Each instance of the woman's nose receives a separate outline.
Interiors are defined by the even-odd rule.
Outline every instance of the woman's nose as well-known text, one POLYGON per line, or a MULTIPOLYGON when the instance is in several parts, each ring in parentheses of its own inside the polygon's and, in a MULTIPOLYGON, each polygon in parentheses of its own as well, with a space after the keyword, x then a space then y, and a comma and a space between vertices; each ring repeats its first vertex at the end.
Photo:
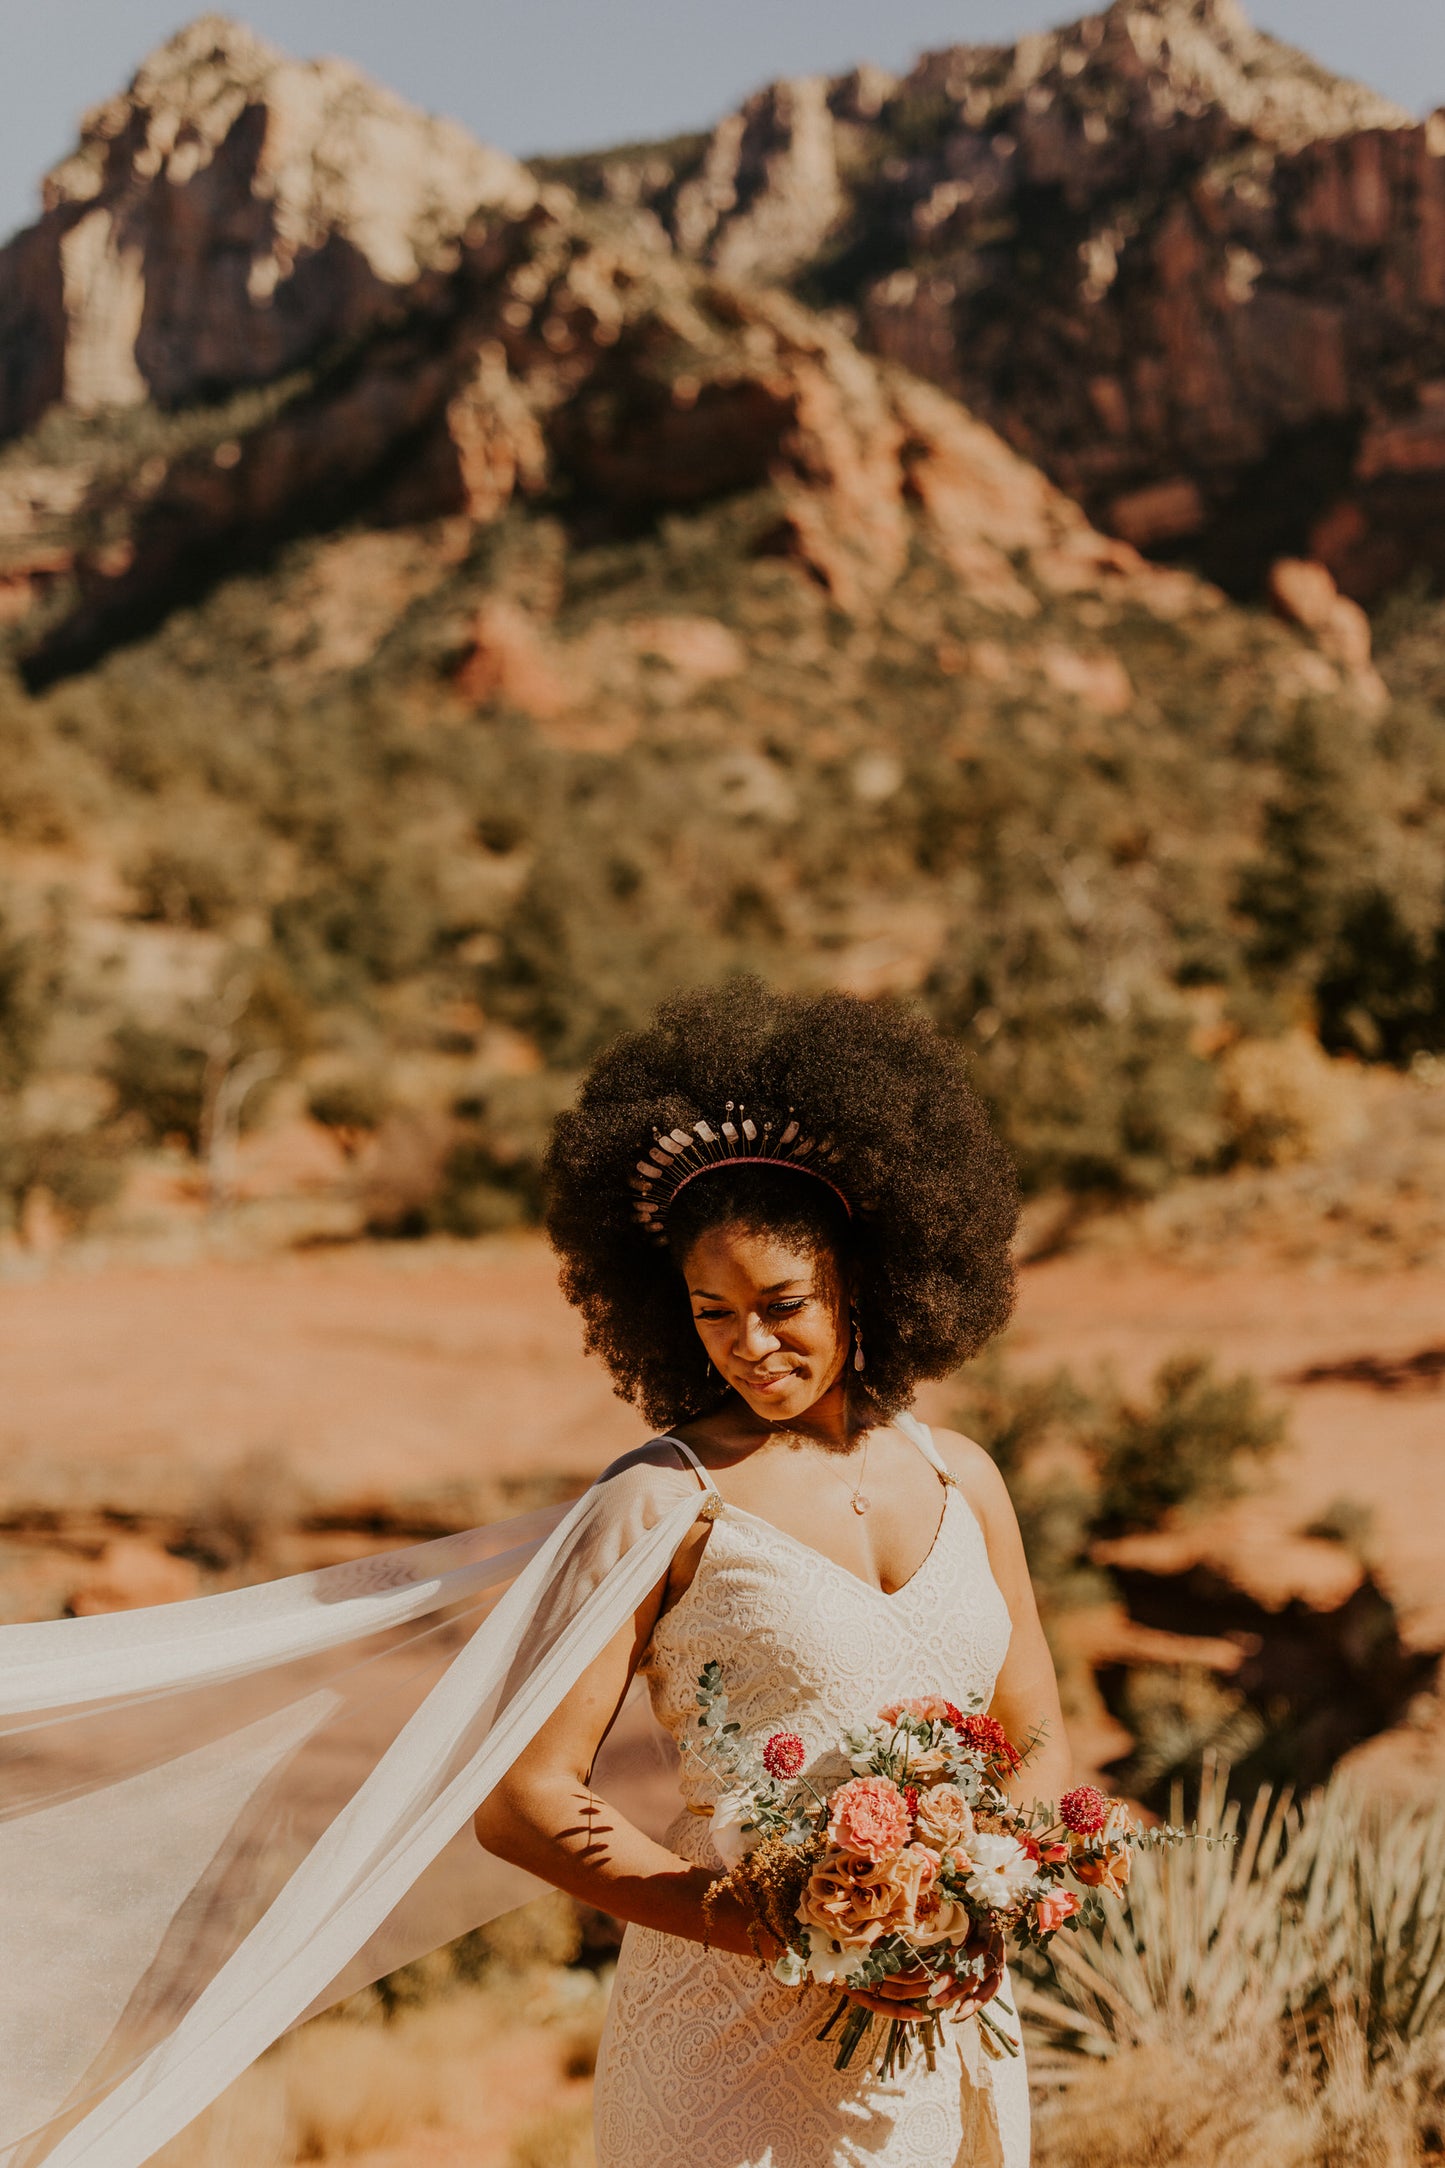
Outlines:
POLYGON ((777 1337, 760 1317, 755 1314, 743 1319, 735 1349, 736 1355, 745 1360, 755 1360, 761 1355, 769 1352, 779 1344, 777 1337))

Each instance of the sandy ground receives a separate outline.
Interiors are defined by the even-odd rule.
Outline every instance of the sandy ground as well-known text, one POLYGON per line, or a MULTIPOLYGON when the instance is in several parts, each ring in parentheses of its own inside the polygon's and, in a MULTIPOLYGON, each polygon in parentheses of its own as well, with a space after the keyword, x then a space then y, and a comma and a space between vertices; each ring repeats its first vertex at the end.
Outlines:
MULTIPOLYGON (((471 1245, 360 1247, 256 1259, 214 1257, 168 1264, 60 1256, 31 1278, 0 1281, 0 1486, 21 1496, 29 1472, 71 1472, 92 1499, 177 1468, 213 1470, 259 1458, 288 1467, 307 1491, 345 1503, 542 1473, 585 1477, 638 1438, 640 1425, 586 1358, 540 1241, 524 1238, 471 1245)), ((1168 1353, 1203 1349, 1225 1369, 1248 1368, 1289 1406, 1293 1440, 1254 1497, 1207 1522, 1191 1539, 1200 1555, 1216 1555, 1268 1601, 1301 1589, 1323 1597, 1342 1563, 1338 1547, 1299 1538, 1306 1521, 1341 1496, 1371 1505, 1381 1574, 1420 1646, 1445 1645, 1445 1380, 1414 1391, 1297 1382, 1306 1367, 1357 1356, 1406 1357, 1445 1342, 1445 1273, 1422 1270, 1357 1278, 1255 1264, 1215 1272, 1083 1254, 1026 1271, 1008 1353, 1018 1363, 1067 1364, 1083 1376, 1107 1360, 1129 1384, 1142 1384, 1168 1353)), ((546 2040, 512 2036, 485 2069, 486 2135, 423 2128, 354 2154, 336 2168, 507 2168, 518 2133, 539 2115, 585 2103, 586 2080, 560 2080, 546 2040)), ((1434 1784, 1445 1769, 1445 1742, 1421 1739, 1417 1780, 1434 1784)), ((925 1396, 924 1413, 946 1420, 950 1394, 942 1387, 925 1396)), ((1394 1762, 1414 1748, 1392 1733, 1394 1762)))
MULTIPOLYGON (((33 1279, 0 1284, 0 1474, 13 1494, 27 1469, 73 1469, 94 1490, 147 1469, 224 1467, 254 1458, 289 1467, 310 1491, 346 1502, 539 1473, 587 1476, 638 1439, 640 1424, 581 1350, 575 1320, 557 1295, 550 1258, 539 1239, 525 1237, 473 1245, 355 1247, 254 1260, 214 1257, 178 1264, 61 1260, 33 1279)), ((1344 1496, 1372 1506, 1384 1580, 1419 1638, 1445 1642, 1445 1385, 1386 1393, 1364 1385, 1291 1383, 1307 1366, 1362 1354, 1399 1356, 1445 1342, 1445 1273, 1421 1270, 1356 1278, 1258 1264, 1215 1272, 1082 1254, 1026 1270, 1008 1348, 1016 1360, 1090 1370, 1105 1359, 1140 1384, 1171 1351, 1208 1350, 1224 1368, 1248 1368, 1290 1405, 1293 1440, 1261 1494, 1211 1524, 1211 1534, 1258 1589, 1284 1593, 1332 1571, 1328 1546, 1292 1540, 1318 1510, 1344 1496)), ((926 1395, 924 1413, 947 1418, 947 1388, 926 1395)))

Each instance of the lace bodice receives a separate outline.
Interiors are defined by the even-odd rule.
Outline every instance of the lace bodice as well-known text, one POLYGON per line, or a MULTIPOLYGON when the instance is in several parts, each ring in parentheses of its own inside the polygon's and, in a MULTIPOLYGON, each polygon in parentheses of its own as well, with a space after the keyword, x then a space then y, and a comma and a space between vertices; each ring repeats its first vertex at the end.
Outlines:
MULTIPOLYGON (((659 1622, 642 1668, 657 1719, 679 1741, 695 1730, 697 1678, 713 1659, 722 1663, 732 1716, 753 1736, 784 1728, 798 1732, 808 1751, 810 1773, 830 1778, 843 1769, 837 1743, 842 1726, 872 1718, 880 1705, 901 1695, 940 1694, 964 1706, 975 1693, 987 1704, 1011 1637, 1008 1611, 992 1575, 981 1530, 960 1491, 940 1486, 940 1518, 933 1545, 910 1581, 886 1595, 814 1549, 754 1515, 725 1504, 717 1514, 691 1586, 659 1622)), ((692 1809, 710 1805, 719 1787, 704 1763, 683 1754, 683 1795, 692 1809)))
MULTIPOLYGON (((984 2067, 974 2026, 957 2027, 955 2048, 930 2071, 921 2055, 886 2086, 858 2066, 836 2073, 832 2047, 816 2040, 832 1998, 821 1988, 782 1989, 759 1964, 643 1929, 627 1929, 598 2076, 598 2168, 894 2168, 1026 2168, 1029 2107, 1022 2061, 984 2067)), ((722 1665, 732 1715, 755 1739, 783 1727, 803 1737, 812 1771, 827 1780, 844 1772, 838 1733, 893 1700, 922 1693, 989 1700, 1011 1636, 1008 1610, 991 1572, 982 1531, 961 1491, 941 1482, 937 1534, 923 1563, 904 1586, 889 1596, 768 1522, 713 1497, 715 1517, 690 1587, 656 1625, 642 1668, 657 1719, 680 1743, 694 1732, 697 1676, 711 1660, 722 1665)), ((665 1841, 698 1863, 718 1864, 705 1811, 681 1814, 665 1841)), ((684 1752, 681 1777, 690 1809, 707 1809, 722 1786, 707 1765, 684 1752)), ((903 1426, 942 1472, 928 1433, 904 1419, 903 1426)))

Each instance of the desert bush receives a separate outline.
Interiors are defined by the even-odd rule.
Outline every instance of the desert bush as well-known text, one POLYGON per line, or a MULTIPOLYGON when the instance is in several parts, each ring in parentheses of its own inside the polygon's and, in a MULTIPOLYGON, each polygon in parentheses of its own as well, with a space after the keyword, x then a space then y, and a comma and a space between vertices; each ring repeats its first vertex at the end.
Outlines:
POLYGON ((28 1194, 43 1189, 71 1224, 81 1228, 117 1194, 123 1178, 124 1153, 131 1139, 114 1125, 79 1131, 44 1130, 31 1132, 0 1120, 0 1223, 18 1221, 28 1194))
POLYGON ((1368 1502, 1345 1494, 1334 1498, 1303 1527, 1302 1534, 1314 1539, 1338 1544, 1367 1562, 1372 1550, 1377 1524, 1376 1508, 1368 1502))
POLYGON ((1286 734, 1279 751, 1280 786, 1266 810, 1260 852, 1242 871, 1237 900, 1251 931, 1245 959, 1264 980, 1296 985, 1316 1013, 1324 1048, 1400 1063, 1445 1045, 1445 869, 1435 814, 1445 777, 1439 752, 1438 709, 1425 733, 1411 733, 1408 717, 1393 716, 1371 736, 1359 722, 1343 731, 1337 719, 1306 712, 1286 734))
POLYGON ((543 1167, 553 1120, 574 1094, 575 1080, 569 1071, 546 1070, 533 1074, 497 1080, 483 1095, 455 1108, 464 1130, 445 1160, 439 1191, 431 1211, 435 1226, 446 1232, 464 1236, 493 1232, 540 1217, 543 1200, 543 1167))
POLYGON ((1223 1118, 1229 1133, 1232 1156, 1251 1166, 1277 1166, 1324 1157, 1347 1146, 1360 1135, 1363 1125, 1359 1077, 1352 1065, 1330 1060, 1310 1033, 1295 1029, 1271 1039, 1243 1039, 1227 1049, 1219 1064, 1223 1118))
POLYGON ((1209 1357, 1184 1353, 1169 1358, 1156 1373, 1149 1401, 1120 1396, 1105 1406, 1089 1441, 1100 1480, 1094 1526, 1102 1535, 1155 1525, 1175 1508, 1218 1502, 1240 1493, 1245 1464, 1269 1455, 1284 1440, 1284 1415, 1266 1405, 1255 1380, 1246 1373, 1220 1379, 1209 1357))
POLYGON ((1119 1713, 1135 1741, 1126 1763, 1113 1774, 1132 1797, 1155 1802, 1167 1797, 1174 1783, 1191 1779, 1208 1760, 1216 1758, 1229 1764, 1244 1763, 1263 1741, 1268 1729, 1264 1715, 1242 1692, 1199 1665, 1138 1664, 1129 1668, 1123 1681, 1119 1713))
POLYGON ((550 1891, 449 1945, 449 1961, 457 1979, 476 1981, 492 1975, 523 1972, 534 1967, 566 1967, 575 1963, 582 1949, 582 1931, 577 1904, 562 1891, 550 1891))
POLYGON ((1274 1452, 1285 1436, 1284 1418, 1266 1404, 1255 1380, 1245 1373, 1222 1379, 1208 1357, 1180 1352, 1160 1365, 1147 1397, 1126 1393, 1106 1370, 1086 1387, 1064 1368, 1046 1374, 1017 1372, 995 1353, 961 1372, 962 1396, 953 1419, 996 1459, 1013 1493, 1033 1577, 1051 1614, 1102 1594, 1108 1585, 1090 1555, 1100 1538, 1158 1525, 1170 1513, 1219 1502, 1239 1493, 1247 1467, 1274 1452))
POLYGON ((307 1092, 307 1112, 312 1120, 329 1129, 355 1136, 373 1134, 381 1125, 389 1109, 384 1080, 372 1071, 347 1071, 322 1078, 313 1083, 307 1092))
POLYGON ((114 1089, 119 1111, 137 1116, 149 1136, 157 1140, 173 1135, 181 1137, 192 1151, 199 1143, 205 1105, 207 1061, 205 1048, 173 1032, 126 1020, 116 1028, 105 1072, 114 1089))
MULTIPOLYGON (((1182 1353, 1161 1364, 1146 1395, 1126 1393, 1106 1371, 1086 1388, 1067 1370, 1020 1374, 995 1353, 963 1372, 964 1397, 953 1419, 994 1457, 1010 1488, 1046 1632, 1054 1650, 1066 1707, 1075 1710, 1094 1703, 1096 1689, 1067 1624, 1069 1612, 1118 1598, 1118 1583, 1097 1555, 1105 1540, 1131 1530, 1157 1528, 1168 1519, 1238 1494, 1251 1468, 1280 1444, 1285 1427, 1247 1374, 1221 1379, 1207 1358, 1182 1353)), ((1133 1735, 1133 1753, 1119 1776, 1135 1796, 1154 1802, 1177 1774, 1192 1777, 1211 1753, 1244 1762, 1265 1737, 1268 1715, 1242 1692, 1194 1666, 1147 1665, 1104 1676, 1112 1706, 1133 1735)))
POLYGON ((1419 1055, 1445 1050, 1445 892, 1440 899, 1440 917, 1433 923, 1410 923, 1394 894, 1373 885, 1354 896, 1345 908, 1318 969, 1314 989, 1321 1039, 1328 1048, 1403 1065, 1419 1055))
POLYGON ((1101 2065, 1090 2065, 1066 2085, 1041 2092, 1034 2118, 1034 2159, 1039 2168, 1267 2168, 1415 2168, 1438 2153, 1442 2078, 1433 2059, 1407 2056, 1383 2073, 1363 2068, 1343 2027, 1337 2051, 1321 2081, 1286 2066, 1270 2034, 1234 2039, 1223 2050, 1172 2045, 1133 2048, 1101 2065))
POLYGON ((401 852, 378 854, 338 870, 335 878, 308 888, 275 905, 272 915, 273 936, 282 959, 300 986, 318 1003, 354 997, 372 985, 385 986, 421 972, 436 958, 443 935, 444 913, 437 887, 435 862, 428 855, 401 852))
POLYGON ((0 909, 0 1090, 15 1093, 33 1072, 40 1057, 49 1020, 61 986, 64 957, 64 933, 52 916, 42 931, 18 929, 0 909))
POLYGON ((129 879, 136 896, 136 914, 140 919, 210 931, 228 922, 246 898, 247 888, 238 871, 213 849, 197 849, 178 842, 151 847, 129 871, 129 879))

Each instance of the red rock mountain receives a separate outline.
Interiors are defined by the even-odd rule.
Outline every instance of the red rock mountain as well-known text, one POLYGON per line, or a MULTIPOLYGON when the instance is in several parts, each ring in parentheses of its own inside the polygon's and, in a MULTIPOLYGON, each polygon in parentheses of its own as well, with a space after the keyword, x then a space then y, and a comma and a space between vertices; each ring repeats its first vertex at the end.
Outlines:
POLYGON ((1253 29, 1235 0, 1119 0, 1105 11, 1006 47, 960 46, 928 55, 901 81, 874 71, 777 83, 691 142, 551 165, 577 187, 653 215, 679 249, 734 275, 789 282, 810 301, 847 309, 861 342, 962 397, 1114 532, 1148 550, 1182 554, 1237 591, 1254 592, 1278 555, 1318 556, 1348 590, 1367 599, 1398 583, 1413 564, 1445 565, 1445 113, 1416 126, 1404 112, 1253 29))
POLYGON ((518 500, 566 498, 622 523, 768 484, 778 493, 772 548, 798 556, 845 609, 868 608, 903 569, 915 518, 975 595, 1016 613, 1032 609, 1019 553, 1067 588, 1102 580, 1148 588, 1152 574, 1131 548, 1098 535, 1070 499, 947 397, 859 353, 844 331, 777 291, 692 265, 658 240, 651 222, 595 208, 400 103, 340 63, 295 64, 221 17, 196 21, 143 66, 128 92, 86 118, 80 148, 47 179, 45 215, 0 257, 0 310, 14 362, 4 417, 12 435, 53 408, 109 419, 105 457, 21 461, 0 474, 0 519, 9 496, 9 612, 27 618, 23 657, 32 684, 75 669, 152 623, 246 553, 356 515, 385 524, 456 514, 484 526, 518 500), (151 436, 115 429, 128 409, 156 414, 151 436))
MULTIPOLYGON (((1235 1039, 1312 1018, 1325 1045, 1403 1063, 1445 1045, 1445 864, 1437 641, 1427 603, 1394 614, 1379 676, 1368 622, 1319 565, 1281 555, 1290 522, 1248 530, 1271 567, 1272 614, 1101 530, 1079 501, 1194 488, 1217 530, 1252 469, 1281 455, 1249 383, 1149 295, 1167 235, 1245 213, 1268 224, 1300 162, 1413 141, 1387 110, 1174 0, 995 54, 934 57, 910 79, 780 88, 688 155, 574 166, 583 194, 418 115, 346 67, 291 63, 233 23, 206 16, 152 57, 49 181, 44 215, 0 260, 0 1226, 99 1215, 143 1225, 147 1197, 224 1190, 243 1088, 289 1109, 298 1166, 321 1153, 346 1210, 308 1225, 479 1228, 536 1209, 538 1144, 580 1061, 672 987, 738 970, 920 997, 970 1051, 1031 1181, 1095 1194, 1148 1191, 1259 1147, 1218 1060, 1235 1039), (1080 299, 1081 244, 1130 205, 1139 227, 1095 301, 1080 299), (936 274, 965 346, 920 345, 936 274), (959 401, 949 353, 979 358, 978 411, 959 401), (1149 40, 1165 19, 1194 29, 1185 60, 1149 40), (1149 377, 1154 337, 1181 340, 1181 370, 1149 377), (1125 358, 1107 367, 1088 342, 1109 324, 1125 358), (1226 405, 1193 407, 1186 360, 1226 405)), ((1430 401, 1403 361, 1392 396, 1414 413, 1427 504, 1430 401)), ((1289 308, 1355 308, 1375 260, 1338 301, 1304 284, 1289 308)), ((1253 326, 1263 371, 1271 343, 1247 296, 1218 321, 1253 326)), ((1351 407, 1344 449, 1383 441, 1351 407)), ((1305 361, 1270 383, 1312 400, 1305 361)), ((1357 554, 1407 532, 1364 522, 1357 554)))

